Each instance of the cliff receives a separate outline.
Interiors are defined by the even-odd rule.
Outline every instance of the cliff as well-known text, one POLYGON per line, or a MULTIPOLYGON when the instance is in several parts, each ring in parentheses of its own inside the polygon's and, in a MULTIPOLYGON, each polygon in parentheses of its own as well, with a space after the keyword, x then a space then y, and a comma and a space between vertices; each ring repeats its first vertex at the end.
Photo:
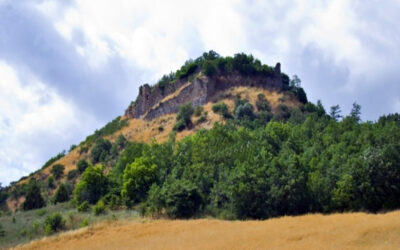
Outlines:
POLYGON ((167 114, 176 113, 181 105, 190 102, 194 107, 203 105, 210 101, 215 94, 221 91, 234 87, 244 86, 255 87, 279 91, 283 89, 282 76, 281 74, 280 63, 277 63, 272 74, 268 76, 263 75, 249 76, 244 76, 238 73, 228 74, 219 74, 210 77, 198 72, 192 80, 184 79, 178 80, 172 84, 169 84, 162 88, 158 86, 150 87, 147 83, 139 88, 139 94, 136 102, 125 111, 125 115, 130 118, 150 120, 167 114))

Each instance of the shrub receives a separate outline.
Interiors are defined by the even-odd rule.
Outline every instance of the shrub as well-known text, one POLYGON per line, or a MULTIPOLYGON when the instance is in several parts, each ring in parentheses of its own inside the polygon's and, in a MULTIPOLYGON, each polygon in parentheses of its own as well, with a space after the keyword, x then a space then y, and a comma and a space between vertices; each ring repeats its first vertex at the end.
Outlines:
POLYGON ((93 206, 92 210, 95 216, 99 216, 100 214, 104 214, 106 211, 106 207, 103 201, 104 200, 100 200, 96 203, 97 204, 93 206))
POLYGON ((80 212, 85 212, 89 210, 90 206, 88 202, 86 201, 82 202, 82 203, 78 205, 77 210, 80 212))
POLYGON ((259 94, 257 98, 256 105, 258 111, 265 111, 270 112, 271 110, 270 104, 269 104, 268 100, 266 100, 264 95, 263 94, 259 94))
POLYGON ((151 162, 148 158, 144 157, 140 157, 130 164, 125 167, 123 178, 123 186, 121 194, 126 200, 128 205, 138 202, 142 200, 146 197, 148 190, 155 180, 156 169, 156 165, 151 162))
POLYGON ((36 214, 41 217, 42 216, 44 216, 47 212, 47 210, 45 209, 41 209, 37 211, 36 214))
POLYGON ((252 120, 254 117, 253 108, 251 104, 247 102, 244 104, 242 104, 238 106, 235 110, 235 118, 240 120, 241 119, 247 119, 252 120))
POLYGON ((49 166, 55 162, 56 161, 60 159, 65 156, 65 151, 63 151, 61 152, 55 156, 49 159, 42 167, 42 169, 43 169, 49 166))
POLYGON ((53 176, 49 176, 47 180, 47 184, 46 184, 48 188, 52 189, 55 188, 54 179, 54 177, 53 176))
POLYGON ((205 63, 203 65, 202 72, 206 75, 210 77, 216 74, 217 72, 216 66, 214 62, 212 61, 205 61, 205 63))
POLYGON ((204 109, 202 106, 199 106, 195 108, 194 111, 194 116, 199 117, 202 113, 204 109))
POLYGON ((2 225, 0 222, 0 237, 4 237, 5 235, 5 230, 4 230, 2 225))
POLYGON ((79 204, 84 201, 88 201, 91 205, 92 204, 96 203, 101 197, 107 193, 108 187, 108 182, 107 177, 103 174, 103 165, 97 165, 93 167, 89 166, 82 175, 81 180, 77 184, 73 192, 75 201, 79 204))
POLYGON ((164 131, 164 127, 163 126, 159 126, 158 129, 159 133, 160 132, 164 131))
POLYGON ((54 196, 54 203, 60 203, 65 202, 69 200, 69 194, 67 189, 65 185, 63 184, 61 184, 57 190, 54 196))
POLYGON ((191 182, 187 180, 181 179, 183 180, 175 180, 172 184, 165 186, 165 199, 166 211, 168 215, 173 218, 189 218, 195 214, 202 203, 202 199, 200 194, 196 185, 191 182))
POLYGON ((221 115, 226 119, 231 118, 231 115, 229 113, 228 107, 224 102, 220 102, 218 103, 213 105, 212 108, 213 112, 221 115))
POLYGON ((26 194, 26 198, 22 206, 24 210, 28 210, 40 208, 44 206, 45 206, 45 202, 42 196, 41 195, 40 188, 36 181, 30 181, 27 196, 26 194))
POLYGON ((60 230, 64 228, 65 224, 65 221, 60 213, 55 213, 51 215, 46 217, 44 224, 45 233, 48 235, 49 235, 60 230))
POLYGON ((83 173, 85 170, 89 165, 86 160, 82 159, 78 161, 77 166, 77 170, 81 173, 83 173))
POLYGON ((91 151, 91 159, 93 163, 104 162, 109 154, 112 146, 111 142, 102 138, 98 138, 94 146, 91 151))
POLYGON ((183 105, 180 107, 176 118, 177 122, 174 126, 173 129, 173 130, 177 131, 181 131, 186 128, 190 128, 192 126, 192 122, 191 118, 192 114, 193 116, 194 110, 191 103, 186 103, 188 104, 183 105))
POLYGON ((72 170, 70 170, 67 174, 67 178, 68 180, 72 180, 76 178, 78 175, 78 170, 74 169, 72 170))
POLYGON ((51 172, 55 179, 58 179, 64 174, 65 166, 60 164, 56 164, 52 167, 51 172))
POLYGON ((89 222, 87 218, 83 219, 83 220, 80 226, 81 228, 85 227, 89 225, 89 222))

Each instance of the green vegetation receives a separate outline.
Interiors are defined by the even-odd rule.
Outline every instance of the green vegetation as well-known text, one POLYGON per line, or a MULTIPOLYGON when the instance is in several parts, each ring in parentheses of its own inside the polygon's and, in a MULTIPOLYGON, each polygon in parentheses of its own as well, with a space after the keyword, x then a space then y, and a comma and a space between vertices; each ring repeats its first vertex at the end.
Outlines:
POLYGON ((181 131, 186 128, 190 129, 189 128, 193 125, 191 118, 194 112, 194 110, 191 103, 186 103, 188 104, 183 105, 180 107, 176 118, 177 122, 174 126, 173 130, 177 131, 181 131))
POLYGON ((45 234, 48 235, 52 234, 58 231, 63 229, 65 226, 65 221, 61 214, 59 213, 55 213, 51 215, 46 217, 44 224, 44 226, 45 234))
MULTIPOLYGON (((193 60, 189 60, 178 70, 162 77, 151 89, 158 88, 163 92, 169 84, 173 84, 177 81, 190 79, 200 72, 209 77, 213 77, 217 75, 239 74, 245 76, 251 76, 274 77, 274 69, 271 67, 262 63, 251 55, 247 55, 243 53, 236 54, 232 57, 222 57, 217 53, 212 50, 211 51, 203 53, 203 55, 193 60)), ((294 93, 302 103, 307 103, 307 98, 305 92, 300 86, 300 82, 297 76, 291 81, 289 77, 282 73, 283 85, 283 90, 288 90, 294 93)), ((136 101, 133 101, 130 106, 135 106, 136 101)))
POLYGON ((93 167, 89 166, 82 175, 81 180, 77 184, 73 192, 75 201, 79 204, 85 201, 91 204, 95 204, 102 196, 106 194, 108 187, 108 181, 106 177, 103 172, 104 166, 102 165, 97 165, 93 167))
POLYGON ((60 159, 65 156, 66 152, 64 151, 61 152, 54 157, 50 158, 42 167, 42 169, 43 169, 51 165, 56 161, 60 159))
POLYGON ((28 210, 40 208, 44 206, 45 206, 45 202, 41 194, 40 188, 39 185, 36 180, 31 180, 29 183, 28 187, 28 191, 26 195, 26 198, 22 206, 24 210, 28 210))
POLYGON ((226 119, 232 118, 232 116, 229 112, 228 107, 224 102, 221 102, 214 104, 212 107, 213 112, 221 115, 226 119))
POLYGON ((80 146, 84 146, 92 143, 96 141, 96 140, 105 136, 113 134, 129 124, 127 120, 121 120, 121 117, 119 116, 107 124, 102 128, 100 130, 96 130, 94 134, 87 137, 85 141, 80 146))
POLYGON ((60 225, 56 216, 51 219, 46 219, 54 214, 59 214, 64 221, 62 229, 57 226, 52 228, 58 228, 53 232, 57 233, 67 230, 71 230, 90 225, 101 221, 128 220, 134 219, 138 217, 138 213, 133 210, 129 210, 111 211, 106 214, 102 214, 96 216, 90 212, 78 212, 70 203, 66 202, 67 203, 61 203, 48 205, 45 209, 25 211, 19 211, 14 214, 5 214, 0 217, 0 225, 2 225, 4 232, 4 237, 0 237, 0 249, 6 249, 14 247, 18 244, 23 244, 33 240, 38 239, 46 235, 45 229, 47 224, 54 225, 60 225), (14 223, 13 218, 17 218, 14 223))
POLYGON ((65 167, 64 165, 59 164, 55 164, 51 169, 51 171, 50 171, 56 180, 57 179, 58 179, 62 177, 64 173, 65 167))
POLYGON ((102 138, 98 138, 94 146, 91 151, 91 159, 93 164, 100 162, 104 162, 106 161, 108 156, 109 156, 112 145, 111 142, 102 138))
POLYGON ((61 202, 65 202, 69 200, 69 193, 65 185, 66 184, 61 184, 58 188, 54 196, 54 202, 55 204, 61 202))
POLYGON ((106 212, 106 208, 103 200, 99 200, 96 204, 97 205, 94 205, 92 209, 93 209, 93 212, 95 216, 98 216, 105 213, 106 212))
POLYGON ((79 173, 83 173, 85 170, 89 165, 86 160, 82 159, 80 159, 77 164, 77 171, 78 169, 79 173))

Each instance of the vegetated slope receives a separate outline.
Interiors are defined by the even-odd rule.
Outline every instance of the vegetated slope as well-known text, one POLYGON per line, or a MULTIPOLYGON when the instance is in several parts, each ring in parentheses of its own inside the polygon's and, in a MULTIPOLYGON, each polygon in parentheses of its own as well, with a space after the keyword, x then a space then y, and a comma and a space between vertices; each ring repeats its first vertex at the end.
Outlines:
POLYGON ((95 225, 94 227, 62 234, 57 236, 31 243, 18 249, 400 249, 400 212, 396 211, 391 213, 374 215, 361 213, 333 214, 328 216, 318 214, 293 217, 285 217, 260 221, 223 221, 211 219, 191 220, 142 220, 130 222, 112 222, 95 225))
MULTIPOLYGON (((140 88, 140 93, 136 101, 129 107, 124 116, 117 118, 93 134, 87 137, 85 141, 76 147, 71 149, 69 153, 62 157, 54 157, 39 170, 13 184, 10 190, 11 195, 6 202, 8 208, 14 211, 24 202, 30 180, 34 179, 39 181, 44 195, 47 200, 53 196, 58 186, 62 183, 68 182, 71 190, 78 180, 80 175, 77 171, 77 163, 82 159, 95 164, 91 158, 92 149, 97 139, 102 138, 114 143, 121 134, 129 141, 148 143, 153 142, 163 143, 169 139, 176 123, 176 113, 178 108, 187 102, 202 107, 201 115, 192 115, 193 123, 190 128, 178 129, 174 139, 179 140, 202 129, 210 129, 216 122, 224 123, 226 119, 212 111, 212 106, 217 102, 222 102, 227 105, 229 113, 234 114, 235 101, 238 97, 249 102, 254 108, 261 93, 269 104, 271 116, 282 111, 278 110, 282 106, 289 108, 300 108, 302 104, 296 94, 301 87, 292 87, 289 92, 289 78, 280 72, 280 63, 273 69, 260 63, 251 56, 237 54, 234 59, 230 58, 221 58, 214 52, 210 51, 194 61, 189 61, 172 76, 164 77, 152 87, 145 85, 140 88), (56 164, 64 167, 62 175, 54 180, 51 189, 47 184, 52 177, 52 169, 56 164), (142 119, 137 116, 130 114, 140 107, 146 119, 142 119), (207 62, 212 62, 211 67, 207 62), (210 73, 210 67, 214 70, 210 73)), ((105 164, 108 169, 112 167, 115 162, 111 161, 105 164)), ((115 158, 120 153, 116 152, 115 158)))

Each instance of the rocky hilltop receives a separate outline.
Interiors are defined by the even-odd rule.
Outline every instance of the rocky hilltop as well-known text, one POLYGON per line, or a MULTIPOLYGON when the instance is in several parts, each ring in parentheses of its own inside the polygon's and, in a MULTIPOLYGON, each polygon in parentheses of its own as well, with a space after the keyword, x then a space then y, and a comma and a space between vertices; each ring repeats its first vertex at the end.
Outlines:
POLYGON ((142 85, 139 90, 139 94, 136 101, 125 110, 125 115, 130 118, 150 120, 167 114, 176 113, 181 105, 190 102, 194 107, 201 106, 209 102, 216 93, 234 87, 245 86, 252 87, 256 87, 279 91, 283 89, 281 69, 280 63, 277 63, 273 70, 270 74, 256 75, 244 75, 239 73, 223 74, 217 74, 212 76, 208 76, 198 71, 194 73, 195 77, 180 79, 164 87, 156 86, 151 87, 147 84, 142 85))

